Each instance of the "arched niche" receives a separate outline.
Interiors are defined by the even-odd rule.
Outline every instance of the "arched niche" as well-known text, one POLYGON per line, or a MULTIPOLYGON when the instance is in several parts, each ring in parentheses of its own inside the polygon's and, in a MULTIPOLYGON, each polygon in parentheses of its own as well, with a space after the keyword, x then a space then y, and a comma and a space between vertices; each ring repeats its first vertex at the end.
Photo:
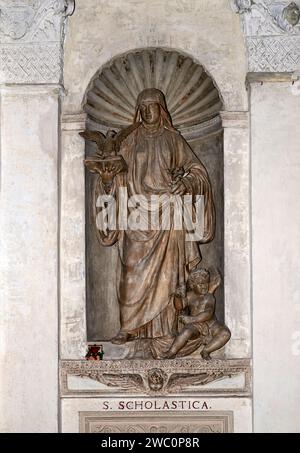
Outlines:
MULTIPOLYGON (((202 267, 217 266, 224 276, 224 183, 223 160, 223 134, 220 115, 223 105, 221 96, 212 78, 207 72, 205 68, 188 55, 176 51, 159 48, 149 48, 128 52, 111 60, 100 69, 91 80, 85 94, 83 108, 87 115, 87 129, 99 130, 105 133, 109 127, 117 130, 132 124, 137 96, 145 88, 157 88, 164 92, 174 126, 180 131, 197 155, 207 168, 213 187, 217 218, 215 239, 209 244, 201 246, 202 260, 202 267)), ((119 330, 119 312, 116 294, 116 281, 117 247, 107 248, 100 246, 96 236, 95 225, 91 208, 92 192, 97 178, 86 171, 86 297, 87 341, 108 341, 119 330)), ((216 292, 217 306, 217 316, 224 320, 224 284, 216 292)), ((95 147, 92 143, 86 143, 86 157, 95 153, 95 147)))

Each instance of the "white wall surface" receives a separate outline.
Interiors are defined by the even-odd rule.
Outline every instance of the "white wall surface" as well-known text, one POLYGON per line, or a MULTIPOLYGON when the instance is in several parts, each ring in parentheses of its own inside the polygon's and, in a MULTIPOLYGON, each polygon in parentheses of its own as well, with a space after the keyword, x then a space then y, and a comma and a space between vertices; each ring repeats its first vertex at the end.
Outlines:
POLYGON ((300 102, 299 91, 289 83, 266 83, 251 85, 252 180, 253 299, 254 397, 254 432, 300 432, 300 285, 299 281, 300 269, 299 253, 300 249, 300 102))
MULTIPOLYGON (((233 429, 235 433, 250 433, 252 429, 251 418, 251 413, 252 407, 250 398, 227 398, 211 398, 205 399, 206 404, 214 411, 234 411, 233 429)), ((94 411, 99 413, 96 415, 105 416, 109 415, 109 411, 97 412, 101 410, 103 399, 87 398, 62 398, 62 431, 65 433, 79 433, 79 422, 80 412, 94 411)), ((112 398, 109 402, 112 408, 117 408, 121 399, 112 398)), ((134 411, 127 411, 119 410, 119 414, 126 420, 126 416, 134 415, 134 411)), ((170 420, 173 413, 178 415, 178 411, 170 411, 166 410, 161 412, 170 420)), ((202 411, 189 411, 190 415, 195 415, 199 412, 209 415, 210 410, 202 411)), ((157 398, 158 405, 167 402, 169 398, 157 398)), ((130 397, 131 403, 135 401, 140 402, 140 399, 130 397)), ((185 397, 184 401, 195 400, 194 398, 185 397)), ((152 412, 144 409, 145 416, 152 412)), ((121 401, 128 401, 128 398, 122 398, 121 401)), ((146 396, 144 400, 150 400, 146 396)), ((178 401, 183 400, 179 396, 178 401)))
POLYGON ((58 194, 57 160, 58 156, 58 90, 48 86, 24 86, 1 87, 1 219, 0 228, 1 244, 0 277, 1 281, 0 326, 0 432, 53 432, 57 430, 58 386, 57 382, 58 340, 57 272, 58 194))

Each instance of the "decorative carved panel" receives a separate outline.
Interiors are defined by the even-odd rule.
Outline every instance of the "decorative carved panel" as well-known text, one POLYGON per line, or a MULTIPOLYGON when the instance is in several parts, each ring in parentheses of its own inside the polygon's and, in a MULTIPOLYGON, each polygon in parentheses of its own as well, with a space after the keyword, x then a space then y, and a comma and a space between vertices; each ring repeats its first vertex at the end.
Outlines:
POLYGON ((143 360, 97 361, 61 361, 60 369, 61 391, 61 396, 98 395, 152 395, 150 396, 189 394, 206 394, 249 395, 251 391, 250 370, 250 361, 246 359, 216 360, 206 361, 199 359, 177 359, 169 361, 143 360), (89 378, 102 384, 102 389, 95 390, 91 389, 73 390, 68 387, 68 379, 71 375, 83 378, 89 378), (222 388, 222 385, 204 387, 208 384, 234 377, 241 376, 243 384, 238 386, 228 383, 222 388))
POLYGON ((234 0, 233 4, 235 11, 241 15, 247 45, 249 66, 249 71, 256 72, 292 72, 300 68, 300 4, 299 0, 292 2, 288 0, 275 1, 271 0, 234 0))
POLYGON ((131 413, 125 412, 121 414, 118 412, 112 412, 108 414, 101 412, 79 412, 80 422, 80 432, 87 433, 228 433, 233 432, 233 411, 200 411, 195 414, 188 412, 180 411, 180 413, 169 412, 165 413, 159 412, 146 413, 141 412, 131 413))
POLYGON ((62 66, 62 48, 65 32, 65 20, 67 16, 73 13, 75 5, 74 0, 22 0, 14 1, 0 0, 0 7, 0 82, 5 83, 57 83, 61 80, 62 66))

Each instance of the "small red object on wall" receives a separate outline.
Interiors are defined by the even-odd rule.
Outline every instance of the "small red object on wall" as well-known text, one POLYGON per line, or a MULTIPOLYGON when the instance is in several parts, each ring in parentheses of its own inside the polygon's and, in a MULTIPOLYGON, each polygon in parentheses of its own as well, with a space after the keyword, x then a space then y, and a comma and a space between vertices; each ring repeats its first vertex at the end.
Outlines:
POLYGON ((103 352, 103 347, 102 345, 98 346, 95 344, 93 345, 88 345, 88 351, 85 357, 86 360, 103 360, 104 350, 103 352))

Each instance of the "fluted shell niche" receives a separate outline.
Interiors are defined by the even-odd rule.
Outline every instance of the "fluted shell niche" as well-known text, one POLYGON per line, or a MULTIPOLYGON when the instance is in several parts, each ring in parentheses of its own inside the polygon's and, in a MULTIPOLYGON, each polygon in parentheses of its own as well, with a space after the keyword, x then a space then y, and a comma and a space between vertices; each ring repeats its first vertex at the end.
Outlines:
POLYGON ((159 88, 165 95, 168 109, 171 115, 175 128, 179 129, 183 135, 187 135, 191 138, 196 137, 220 128, 220 122, 219 113, 222 107, 222 101, 211 77, 205 72, 204 68, 189 57, 181 54, 176 51, 170 51, 162 49, 144 49, 144 50, 132 52, 116 58, 110 62, 98 72, 89 85, 84 104, 84 109, 92 121, 98 124, 100 129, 111 127, 119 129, 132 124, 135 112, 136 102, 139 93, 146 88, 159 88))

